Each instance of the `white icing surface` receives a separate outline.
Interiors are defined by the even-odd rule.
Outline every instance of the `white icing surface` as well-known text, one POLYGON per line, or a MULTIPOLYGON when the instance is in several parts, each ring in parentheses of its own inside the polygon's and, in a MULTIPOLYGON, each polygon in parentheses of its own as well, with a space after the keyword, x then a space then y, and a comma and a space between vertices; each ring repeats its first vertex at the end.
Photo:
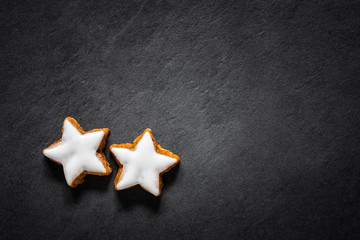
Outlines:
POLYGON ((106 173, 106 170, 103 165, 101 161, 96 157, 96 152, 102 140, 104 135, 104 131, 99 131, 87 133, 83 134, 76 128, 66 119, 63 126, 63 133, 61 142, 50 148, 44 150, 43 152, 45 156, 52 159, 57 162, 61 163, 63 166, 64 174, 67 182, 70 187, 74 179, 81 174, 84 170, 92 172, 106 173))
POLYGON ((139 184, 154 195, 159 196, 160 195, 159 182, 159 174, 164 171, 177 162, 177 159, 169 157, 165 155, 157 153, 153 142, 150 133, 146 132, 136 146, 136 148, 132 150, 125 148, 111 148, 111 152, 113 153, 123 166, 123 170, 120 177, 120 181, 116 184, 116 189, 119 190, 125 189, 139 184))

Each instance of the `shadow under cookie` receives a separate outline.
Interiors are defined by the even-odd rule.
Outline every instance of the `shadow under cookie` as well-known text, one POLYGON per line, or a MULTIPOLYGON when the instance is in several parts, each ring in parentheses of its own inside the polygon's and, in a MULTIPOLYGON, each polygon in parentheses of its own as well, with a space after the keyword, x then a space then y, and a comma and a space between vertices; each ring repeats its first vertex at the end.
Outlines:
POLYGON ((161 201, 161 197, 157 197, 146 191, 138 185, 125 190, 117 191, 116 190, 116 194, 122 207, 122 208, 119 209, 120 211, 124 209, 128 210, 132 208, 137 205, 141 205, 145 206, 153 211, 153 212, 158 213, 160 210, 161 201))

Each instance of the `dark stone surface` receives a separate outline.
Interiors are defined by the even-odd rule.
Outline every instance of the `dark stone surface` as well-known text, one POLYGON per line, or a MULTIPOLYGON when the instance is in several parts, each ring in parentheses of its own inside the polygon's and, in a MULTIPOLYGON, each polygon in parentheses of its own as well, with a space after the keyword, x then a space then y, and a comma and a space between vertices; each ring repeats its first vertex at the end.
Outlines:
POLYGON ((43 1, 9 2, 1 1, 0 63, 1 97, 0 239, 313 239, 359 239, 360 209, 360 134, 359 130, 360 106, 360 1, 240 1, 234 2, 186 1, 43 1), (107 177, 87 176, 84 184, 75 189, 67 187, 61 168, 44 157, 41 150, 61 137, 61 122, 68 116, 75 117, 85 130, 107 126, 111 132, 105 153, 114 173, 107 177), (139 187, 117 193, 112 185, 118 168, 108 149, 111 144, 133 141, 147 127, 151 128, 158 142, 181 157, 181 165, 164 175, 164 194, 157 199, 139 187))

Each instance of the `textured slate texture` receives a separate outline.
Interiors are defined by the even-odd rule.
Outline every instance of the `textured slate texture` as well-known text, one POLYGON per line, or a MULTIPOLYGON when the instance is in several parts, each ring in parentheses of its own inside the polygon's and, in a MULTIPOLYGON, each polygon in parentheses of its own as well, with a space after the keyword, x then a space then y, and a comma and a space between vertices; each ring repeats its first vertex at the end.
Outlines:
POLYGON ((208 1, 43 1, 9 2, 1 1, 0 63, 1 97, 0 239, 313 239, 360 239, 360 207, 360 135, 359 131, 360 105, 360 1, 244 1, 228 2, 208 1), (42 155, 43 149, 60 138, 62 121, 68 116, 75 117, 85 130, 107 126, 111 132, 105 153, 114 171, 109 177, 87 176, 84 184, 73 190, 66 185, 61 167, 51 162, 42 155), (108 149, 111 144, 131 142, 149 126, 158 142, 181 157, 181 165, 164 175, 164 193, 159 199, 138 188, 117 192, 112 185, 118 168, 108 149))

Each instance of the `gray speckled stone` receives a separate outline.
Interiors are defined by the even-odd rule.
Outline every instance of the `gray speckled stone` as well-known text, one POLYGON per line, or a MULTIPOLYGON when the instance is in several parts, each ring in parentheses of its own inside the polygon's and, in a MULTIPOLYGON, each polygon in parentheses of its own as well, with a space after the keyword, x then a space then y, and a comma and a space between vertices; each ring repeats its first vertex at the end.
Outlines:
POLYGON ((0 60, 1 98, 0 239, 267 239, 359 239, 360 205, 359 185, 360 179, 360 163, 359 159, 360 73, 360 5, 357 1, 313 2, 281 1, 198 2, 174 1, 92 1, 8 3, 1 1, 0 60), (60 138, 62 121, 68 116, 74 117, 85 130, 103 127, 111 129, 105 153, 114 173, 107 177, 87 176, 84 184, 75 189, 68 188, 61 167, 51 162, 42 155, 42 149, 60 138), (138 187, 116 193, 113 183, 118 167, 107 148, 112 144, 132 141, 146 128, 151 128, 157 141, 164 147, 179 155, 181 159, 180 165, 164 175, 164 194, 158 199, 138 187))

